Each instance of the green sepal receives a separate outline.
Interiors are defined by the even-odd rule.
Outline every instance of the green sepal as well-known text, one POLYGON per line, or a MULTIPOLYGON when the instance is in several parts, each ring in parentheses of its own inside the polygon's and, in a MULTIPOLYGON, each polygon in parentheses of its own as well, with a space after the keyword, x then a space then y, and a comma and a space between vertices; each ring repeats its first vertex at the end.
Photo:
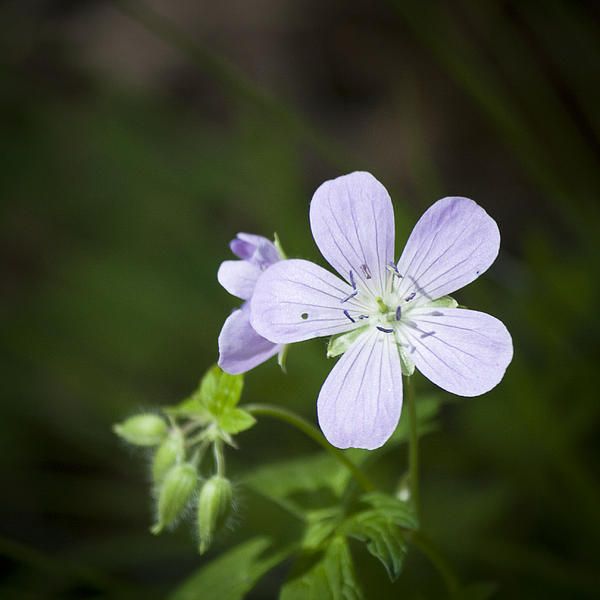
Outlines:
POLYGON ((274 234, 274 245, 282 260, 284 260, 288 258, 281 244, 281 241, 276 231, 274 234))
POLYGON ((157 415, 150 413, 146 413, 133 416, 120 423, 113 425, 113 432, 126 441, 131 444, 141 446, 151 446, 158 445, 164 439, 167 434, 167 425, 163 418, 157 415))
POLYGON ((202 487, 199 495, 197 511, 197 521, 199 540, 199 553, 204 554, 209 548, 212 543, 214 535, 222 528, 231 512, 232 508, 232 487, 230 481, 224 477, 216 475, 206 481, 202 487))
POLYGON ((415 364, 413 360, 407 351, 406 348, 397 344, 398 352, 400 360, 401 368, 402 375, 407 376, 413 376, 415 369, 415 364))
POLYGON ((367 326, 363 326, 348 332, 335 335, 330 338, 327 349, 327 358, 333 358, 346 352, 353 342, 365 332, 367 326))
POLYGON ((277 361, 279 366, 283 373, 287 373, 287 367, 286 369, 287 361, 287 357, 290 344, 283 344, 277 356, 277 361))
POLYGON ((184 440, 184 436, 180 429, 176 428, 170 431, 167 437, 158 448, 153 458, 152 465, 152 477, 155 485, 161 484, 168 471, 176 464, 182 461, 185 455, 184 440))
POLYGON ((190 500, 197 485, 198 479, 196 468, 191 463, 186 463, 173 466, 166 475, 162 484, 159 489, 159 493, 157 511, 157 522, 151 529, 152 534, 157 534, 170 525, 181 515, 190 500))
POLYGON ((459 306, 456 300, 449 296, 444 296, 440 298, 423 305, 423 308, 430 308, 428 307, 437 308, 456 308, 459 306))

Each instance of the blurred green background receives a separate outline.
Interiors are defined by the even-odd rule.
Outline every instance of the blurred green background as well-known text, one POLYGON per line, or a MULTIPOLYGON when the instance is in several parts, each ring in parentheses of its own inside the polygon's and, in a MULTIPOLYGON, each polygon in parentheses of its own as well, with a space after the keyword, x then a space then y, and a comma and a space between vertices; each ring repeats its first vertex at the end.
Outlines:
MULTIPOLYGON (((456 295, 461 302, 500 317, 514 335, 515 357, 502 384, 484 397, 460 400, 446 393, 440 428, 422 441, 424 525, 465 580, 495 581, 498 598, 599 598, 600 497, 597 382, 600 155, 599 8, 594 2, 475 1, 439 2, 278 0, 207 2, 156 0, 137 2, 21 0, 0 6, 2 122, 0 176, 1 343, 0 494, 0 597, 9 598, 163 597, 201 564, 190 528, 156 538, 147 533, 153 515, 144 458, 118 442, 110 425, 138 411, 183 399, 217 356, 217 333, 236 301, 216 284, 217 265, 230 257, 227 244, 239 230, 280 236, 288 254, 322 261, 309 233, 307 204, 320 182, 355 169, 372 171, 391 191, 397 217, 398 251, 420 212, 443 195, 474 197, 498 222, 504 239, 500 257, 485 277, 456 295)), ((316 395, 332 363, 325 359, 323 339, 293 347, 285 377, 272 361, 247 375, 244 401, 281 403, 314 420, 316 395)), ((227 453, 233 478, 239 480, 258 465, 315 451, 310 442, 275 421, 265 420, 239 438, 239 451, 227 453)), ((419 553, 411 551, 402 577, 393 587, 374 558, 357 550, 356 558, 370 598, 442 598, 438 577, 419 553)), ((241 485, 237 528, 220 540, 209 559, 234 543, 263 532, 284 538, 299 525, 241 485)), ((389 453, 374 474, 384 486, 406 468, 405 448, 389 453)), ((250 598, 275 598, 288 564, 267 575, 250 598)), ((433 385, 417 375, 418 394, 432 393, 433 385)))

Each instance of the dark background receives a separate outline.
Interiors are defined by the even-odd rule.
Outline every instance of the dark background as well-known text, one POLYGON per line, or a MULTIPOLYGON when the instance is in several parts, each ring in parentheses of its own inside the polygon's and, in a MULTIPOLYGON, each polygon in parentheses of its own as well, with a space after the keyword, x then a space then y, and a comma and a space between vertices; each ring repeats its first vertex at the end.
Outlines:
MULTIPOLYGON (((194 1, 147 0, 143 3, 8 1, 0 6, 1 53, 0 220, 1 299, 0 544, 2 598, 162 597, 201 564, 188 526, 156 539, 147 532, 153 514, 143 457, 120 444, 110 425, 138 411, 184 398, 217 355, 216 339, 224 318, 237 303, 215 281, 219 262, 230 257, 227 244, 238 230, 280 236, 288 254, 321 261, 308 227, 308 202, 320 182, 355 169, 369 170, 388 187, 395 203, 399 250, 420 212, 445 194, 475 198, 498 222, 504 239, 500 257, 485 277, 456 295, 460 301, 501 318, 514 336, 515 357, 502 384, 484 397, 450 401, 443 409, 441 429, 423 441, 424 525, 466 581, 496 581, 498 598, 595 598, 600 594, 597 558, 600 539, 600 482, 598 476, 598 283, 600 156, 599 9, 591 2, 258 0, 194 1)), ((315 419, 315 398, 331 363, 324 358, 325 343, 318 339, 292 348, 285 377, 272 361, 247 375, 244 400, 279 402, 315 419)), ((240 451, 229 453, 233 478, 270 461, 314 450, 309 441, 266 419, 239 438, 240 451)), ((360 552, 356 557, 372 598, 440 598, 438 578, 417 552, 410 553, 402 579, 392 588, 378 562, 360 552)), ((239 539, 263 532, 274 508, 241 490, 239 528, 221 541, 212 557, 239 539)), ((266 576, 252 598, 272 598, 285 575, 286 566, 266 576)), ((405 449, 386 457, 384 473, 401 473, 406 463, 405 449)), ((417 375, 418 393, 430 393, 434 386, 417 375)))

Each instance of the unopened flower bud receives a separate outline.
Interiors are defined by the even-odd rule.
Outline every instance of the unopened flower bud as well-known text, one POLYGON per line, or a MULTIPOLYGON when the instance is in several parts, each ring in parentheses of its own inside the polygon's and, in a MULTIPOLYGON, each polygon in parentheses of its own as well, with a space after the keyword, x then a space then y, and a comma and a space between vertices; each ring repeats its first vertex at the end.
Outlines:
POLYGON ((159 447, 154 456, 152 464, 152 475, 154 483, 157 485, 161 483, 168 472, 175 464, 183 459, 184 453, 184 437, 180 429, 173 429, 159 447))
POLYGON ((197 485, 197 475, 196 468, 189 463, 184 463, 172 467, 165 476, 159 492, 157 513, 157 522, 151 529, 152 533, 157 534, 161 532, 164 528, 172 524, 186 507, 197 485))
POLYGON ((205 482, 200 493, 198 504, 197 522, 200 541, 199 546, 199 552, 202 554, 207 551, 211 544, 215 533, 223 526, 231 511, 232 503, 232 487, 229 480, 216 474, 205 482))
POLYGON ((164 420, 157 415, 150 413, 146 413, 131 417, 123 422, 113 426, 113 431, 126 441, 132 444, 142 446, 151 446, 159 444, 167 434, 167 426, 164 420))

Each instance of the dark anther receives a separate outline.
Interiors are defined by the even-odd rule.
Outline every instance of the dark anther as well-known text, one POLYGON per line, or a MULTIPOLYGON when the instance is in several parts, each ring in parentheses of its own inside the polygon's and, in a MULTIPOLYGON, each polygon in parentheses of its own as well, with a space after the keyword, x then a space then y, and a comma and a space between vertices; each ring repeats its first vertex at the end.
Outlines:
POLYGON ((422 334, 421 335, 420 337, 421 339, 429 337, 435 335, 436 332, 434 331, 430 331, 432 332, 426 332, 422 334))
POLYGON ((397 266, 393 261, 389 261, 387 268, 394 274, 398 277, 401 278, 403 277, 398 270, 397 266))
POLYGON ((355 290, 355 291, 348 295, 348 296, 341 300, 341 303, 344 303, 353 298, 358 294, 358 290, 355 290))
POLYGON ((399 305, 396 310, 395 315, 396 320, 399 321, 401 320, 402 310, 400 305, 399 305))
POLYGON ((354 277, 353 271, 351 269, 349 272, 349 277, 351 285, 354 290, 356 290, 356 283, 354 277))
POLYGON ((376 326, 377 329, 385 333, 393 333, 394 330, 392 329, 385 328, 380 326, 376 326))
POLYGON ((349 311, 345 309, 346 310, 343 310, 344 315, 353 323, 355 323, 356 322, 354 318, 350 315, 349 311))
POLYGON ((367 264, 362 264, 361 266, 361 270, 362 270, 367 280, 372 278, 371 273, 367 264))
POLYGON ((433 311, 433 312, 429 314, 432 316, 444 316, 444 313, 440 311, 433 311))
POLYGON ((307 314, 306 312, 301 314, 301 318, 304 320, 308 319, 308 312, 307 314))
POLYGON ((405 301, 408 302, 414 299, 415 295, 416 297, 416 292, 412 292, 410 295, 405 298, 405 301))
POLYGON ((361 320, 367 319, 370 318, 366 315, 362 314, 360 315, 359 315, 358 319, 361 320))

